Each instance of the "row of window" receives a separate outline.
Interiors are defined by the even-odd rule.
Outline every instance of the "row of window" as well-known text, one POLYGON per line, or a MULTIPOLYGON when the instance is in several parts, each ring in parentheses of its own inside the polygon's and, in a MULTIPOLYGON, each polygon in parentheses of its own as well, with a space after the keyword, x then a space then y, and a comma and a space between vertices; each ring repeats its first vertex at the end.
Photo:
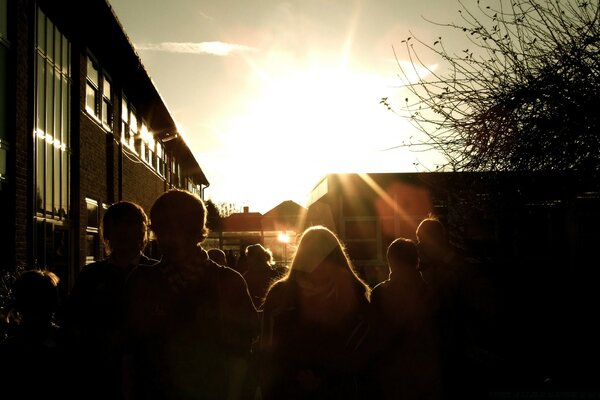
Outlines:
POLYGON ((60 220, 64 220, 69 213, 70 171, 70 89, 71 85, 70 56, 71 47, 67 39, 45 14, 38 8, 36 26, 36 69, 35 92, 36 101, 35 112, 35 135, 34 139, 36 210, 41 216, 60 220))
MULTIPOLYGON (((173 156, 168 157, 163 143, 155 139, 146 122, 137 113, 134 105, 125 96, 121 95, 121 113, 120 136, 121 142, 126 149, 133 153, 160 176, 165 178, 174 185, 180 186, 184 184, 181 177, 179 165, 173 156)), ((87 64, 86 105, 86 112, 108 131, 113 132, 114 109, 113 102, 113 87, 109 74, 101 68, 98 62, 92 57, 88 55, 87 64)))

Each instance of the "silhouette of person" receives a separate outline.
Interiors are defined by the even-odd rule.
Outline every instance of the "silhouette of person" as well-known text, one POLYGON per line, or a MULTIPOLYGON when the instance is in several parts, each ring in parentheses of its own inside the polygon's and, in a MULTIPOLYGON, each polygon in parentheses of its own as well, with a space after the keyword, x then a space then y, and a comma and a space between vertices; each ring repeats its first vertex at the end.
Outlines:
POLYGON ((272 285, 267 293, 264 306, 264 327, 261 348, 261 385, 264 399, 335 398, 357 398, 362 396, 363 383, 360 371, 365 359, 362 346, 370 326, 369 315, 369 287, 357 276, 342 244, 333 232, 322 226, 314 226, 304 231, 287 275, 272 285))
POLYGON ((226 254, 223 250, 215 248, 207 250, 208 257, 213 261, 218 264, 224 266, 228 266, 226 254))
POLYGON ((445 392, 450 397, 465 393, 467 382, 463 379, 466 372, 465 356, 466 352, 465 310, 460 279, 465 266, 465 261, 449 243, 445 228, 439 219, 433 217, 429 217, 421 221, 416 231, 420 260, 420 273, 430 292, 432 300, 433 318, 440 336, 441 373, 445 392))
POLYGON ((247 270, 247 257, 245 251, 241 251, 236 261, 235 267, 234 269, 238 272, 243 275, 247 270))
POLYGON ((271 251, 258 244, 254 244, 246 247, 245 251, 247 266, 247 270, 243 275, 247 283, 250 294, 256 308, 261 309, 267 291, 270 285, 281 276, 274 267, 275 263, 271 251))
POLYGON ((107 258, 87 265, 82 269, 68 298, 65 319, 65 324, 69 337, 74 363, 75 374, 78 378, 76 392, 81 396, 92 399, 121 398, 123 393, 121 368, 123 355, 122 350, 124 335, 124 294, 126 278, 139 265, 153 265, 159 261, 147 258, 142 252, 147 242, 148 217, 140 206, 132 202, 122 201, 108 207, 102 221, 102 232, 107 258))
POLYGON ((429 217, 421 221, 416 230, 417 244, 421 261, 419 266, 422 277, 427 284, 435 286, 446 285, 457 285, 456 279, 457 269, 463 261, 459 259, 459 255, 450 245, 448 241, 446 231, 442 223, 437 218, 429 217))
POLYGON ((485 389, 486 382, 493 378, 489 376, 499 358, 491 353, 488 326, 494 325, 492 319, 496 310, 494 288, 474 266, 449 243, 445 227, 436 217, 425 218, 419 225, 416 232, 421 260, 421 275, 429 288, 434 299, 434 315, 442 333, 441 348, 447 390, 455 394, 459 391, 462 396, 480 397, 485 389), (477 385, 466 381, 465 376, 476 377, 477 385), (466 392, 467 387, 471 393, 466 392))
POLYGON ((376 373, 384 398, 389 399, 438 399, 442 396, 439 368, 438 338, 431 320, 431 306, 425 285, 418 271, 419 260, 416 244, 409 239, 397 238, 389 245, 386 253, 389 269, 389 279, 372 288, 371 301, 376 319, 377 336, 380 353, 376 359, 376 373))
POLYGON ((158 197, 150 210, 151 225, 163 257, 158 265, 150 267, 139 267, 132 273, 128 282, 129 338, 127 348, 130 360, 125 366, 128 381, 127 390, 132 398, 149 399, 231 399, 240 398, 251 346, 258 334, 258 319, 243 277, 234 270, 211 261, 200 245, 206 236, 206 209, 202 200, 194 194, 182 190, 172 189, 158 197))
POLYGON ((12 335, 0 344, 0 385, 3 399, 63 398, 65 394, 65 366, 64 341, 59 327, 53 323, 53 315, 58 305, 58 278, 53 272, 37 270, 29 270, 20 274, 13 286, 14 300, 14 310, 12 314, 15 318, 16 328, 12 335))

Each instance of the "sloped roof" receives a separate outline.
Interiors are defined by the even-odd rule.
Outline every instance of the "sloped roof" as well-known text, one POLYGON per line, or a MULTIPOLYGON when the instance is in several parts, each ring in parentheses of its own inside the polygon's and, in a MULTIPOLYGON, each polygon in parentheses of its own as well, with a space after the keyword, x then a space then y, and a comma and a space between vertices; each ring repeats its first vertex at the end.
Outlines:
POLYGON ((69 1, 38 0, 38 4, 61 29, 72 42, 89 48, 93 55, 98 58, 114 82, 122 89, 141 115, 145 118, 150 130, 161 140, 169 136, 176 140, 165 141, 166 149, 175 153, 185 174, 191 177, 198 183, 209 185, 208 180, 183 135, 178 133, 177 125, 163 98, 158 90, 110 3, 106 0, 69 1))
POLYGON ((240 213, 234 213, 222 219, 222 232, 239 232, 258 231, 262 231, 261 221, 263 217, 262 213, 254 212, 244 212, 240 213))
POLYGON ((262 220, 262 227, 264 231, 292 231, 299 232, 303 230, 307 212, 306 208, 290 200, 288 200, 281 203, 266 213, 262 220))

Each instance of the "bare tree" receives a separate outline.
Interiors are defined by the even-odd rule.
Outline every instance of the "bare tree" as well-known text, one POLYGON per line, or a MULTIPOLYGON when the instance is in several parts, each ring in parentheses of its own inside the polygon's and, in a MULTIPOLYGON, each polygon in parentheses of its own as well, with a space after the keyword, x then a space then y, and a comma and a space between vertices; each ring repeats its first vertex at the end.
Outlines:
POLYGON ((430 44, 411 36, 403 42, 412 67, 406 68, 399 62, 403 87, 410 93, 399 106, 386 98, 380 100, 384 105, 409 119, 413 125, 427 136, 422 142, 410 142, 404 146, 441 151, 447 158, 449 168, 455 170, 563 170, 600 171, 600 29, 599 0, 493 0, 493 5, 486 5, 479 1, 471 10, 461 3, 460 23, 434 24, 464 33, 470 44, 469 48, 450 51, 441 37, 430 44), (425 64, 422 51, 431 52, 446 65, 434 71, 425 64), (419 79, 409 80, 416 73, 419 79), (425 67, 427 74, 419 73, 425 67))
POLYGON ((241 212, 241 207, 235 203, 233 202, 222 202, 217 204, 217 207, 221 216, 221 217, 225 218, 234 213, 241 212))

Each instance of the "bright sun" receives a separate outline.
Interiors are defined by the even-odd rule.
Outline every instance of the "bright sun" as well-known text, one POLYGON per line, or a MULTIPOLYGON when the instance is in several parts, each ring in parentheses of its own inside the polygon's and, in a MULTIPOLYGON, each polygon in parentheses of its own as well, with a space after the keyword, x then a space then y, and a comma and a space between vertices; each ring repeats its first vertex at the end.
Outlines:
POLYGON ((385 109, 379 102, 381 98, 397 90, 390 78, 349 71, 343 68, 319 65, 315 65, 305 68, 280 69, 278 73, 258 73, 255 94, 238 113, 230 118, 223 131, 224 145, 228 150, 228 159, 233 159, 239 167, 239 185, 240 199, 249 191, 263 190, 270 198, 291 199, 303 204, 311 189, 325 174, 335 172, 385 172, 415 169, 412 163, 414 156, 402 156, 381 150, 397 145, 402 139, 403 132, 412 129, 406 121, 385 109), (263 188, 251 177, 258 178, 264 177, 263 188))

